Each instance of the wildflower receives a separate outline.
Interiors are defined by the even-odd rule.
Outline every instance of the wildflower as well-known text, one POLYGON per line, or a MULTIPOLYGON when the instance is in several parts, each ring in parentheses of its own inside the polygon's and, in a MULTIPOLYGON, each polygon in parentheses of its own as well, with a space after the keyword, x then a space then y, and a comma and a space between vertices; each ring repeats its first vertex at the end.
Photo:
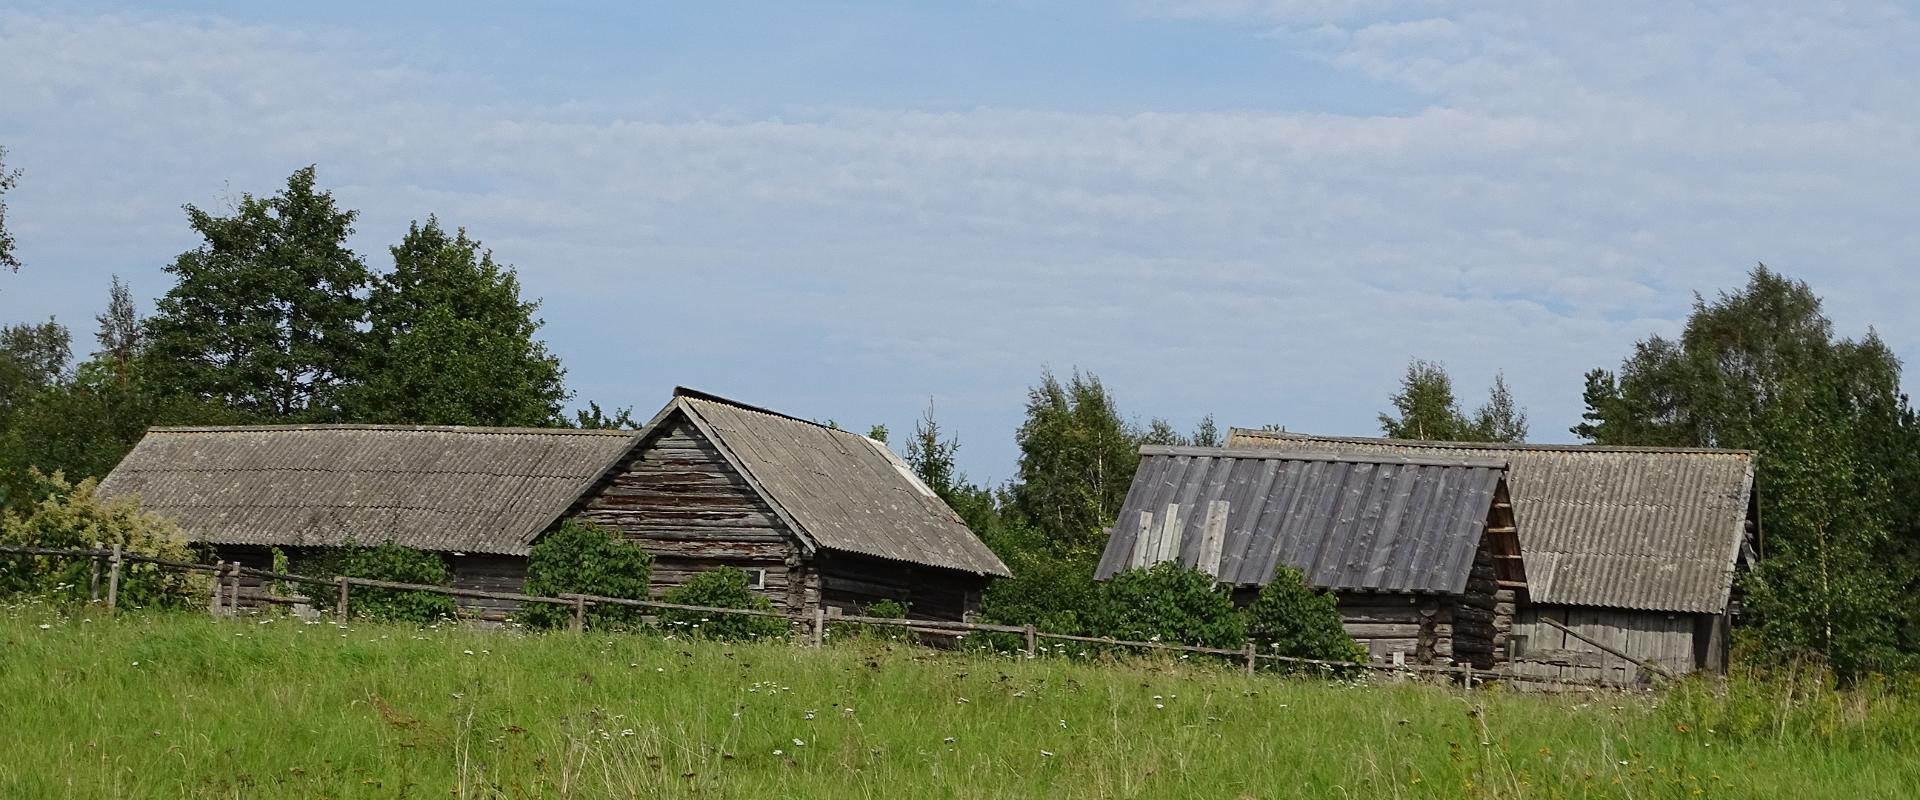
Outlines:
POLYGON ((804 712, 803 717, 806 720, 811 720, 815 719, 816 712, 813 710, 808 710, 804 712))
POLYGON ((130 663, 133 666, 139 666, 140 662, 138 661, 134 661, 130 663))
POLYGON ((776 756, 780 756, 784 755, 784 751, 776 748, 771 753, 776 756))
POLYGON ((658 673, 664 673, 664 668, 658 667, 656 669, 657 674, 658 673))
POLYGON ((797 738, 792 740, 794 747, 801 747, 805 746, 804 740, 797 738))
POLYGON ((622 730, 620 735, 624 737, 629 737, 635 735, 635 731, 629 728, 622 730))
POLYGON ((49 630, 52 626, 49 624, 42 624, 38 626, 42 630, 49 630))
POLYGON ((465 650, 462 652, 466 655, 470 656, 474 655, 474 651, 470 650, 465 650))
POLYGON ((944 743, 949 744, 954 744, 957 738, 949 736, 944 738, 944 743))
POLYGON ((1050 758, 1054 756, 1053 752, 1045 750, 1041 750, 1040 754, 1044 757, 1050 758))

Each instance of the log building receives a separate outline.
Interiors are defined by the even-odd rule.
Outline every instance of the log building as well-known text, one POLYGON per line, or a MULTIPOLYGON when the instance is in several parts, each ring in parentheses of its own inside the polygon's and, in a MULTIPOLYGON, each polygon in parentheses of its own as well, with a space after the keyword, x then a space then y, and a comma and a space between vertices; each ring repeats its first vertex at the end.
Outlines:
MULTIPOLYGON (((172 519, 217 558, 269 569, 275 547, 297 562, 315 549, 387 542, 443 554, 455 587, 507 592, 523 590, 527 555, 538 538, 570 516, 596 522, 638 542, 655 558, 651 589, 657 596, 702 571, 728 565, 747 571, 756 589, 782 609, 858 609, 884 598, 903 602, 915 618, 959 620, 976 607, 985 584, 1008 570, 882 442, 688 389, 678 389, 668 405, 640 431, 351 425, 153 428, 100 486, 101 497, 139 496, 144 509, 172 519)), ((462 598, 463 613, 498 619, 514 611, 510 604, 462 598)))
POLYGON ((1513 507, 1529 578, 1528 603, 1521 606, 1514 632, 1515 673, 1535 677, 1634 683, 1644 680, 1640 663, 1651 662, 1669 673, 1726 671, 1731 626, 1740 606, 1732 585, 1736 569, 1753 557, 1759 534, 1752 452, 1726 450, 1432 442, 1309 435, 1233 428, 1229 445, 1327 453, 1499 459, 1508 462, 1513 507))
POLYGON ((1527 580, 1506 494, 1504 461, 1456 456, 1441 458, 1284 451, 1271 448, 1205 448, 1148 446, 1141 448, 1141 463, 1095 574, 1102 581, 1121 571, 1176 560, 1236 588, 1236 597, 1246 603, 1285 565, 1301 571, 1309 587, 1335 592, 1346 629, 1377 661, 1450 665, 1463 662, 1488 670, 1502 663, 1517 597, 1526 591, 1527 580))

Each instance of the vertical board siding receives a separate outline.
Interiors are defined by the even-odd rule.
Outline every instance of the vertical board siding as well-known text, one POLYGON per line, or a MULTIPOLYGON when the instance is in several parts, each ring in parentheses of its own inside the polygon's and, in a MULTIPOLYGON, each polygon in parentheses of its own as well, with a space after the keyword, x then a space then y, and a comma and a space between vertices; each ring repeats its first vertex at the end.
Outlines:
POLYGON ((1662 612, 1542 605, 1522 607, 1513 633, 1527 637, 1525 650, 1512 666, 1517 673, 1533 677, 1637 683, 1651 679, 1639 667, 1541 621, 1551 619, 1618 650, 1656 664, 1676 675, 1715 667, 1699 662, 1697 637, 1712 634, 1717 616, 1662 612))

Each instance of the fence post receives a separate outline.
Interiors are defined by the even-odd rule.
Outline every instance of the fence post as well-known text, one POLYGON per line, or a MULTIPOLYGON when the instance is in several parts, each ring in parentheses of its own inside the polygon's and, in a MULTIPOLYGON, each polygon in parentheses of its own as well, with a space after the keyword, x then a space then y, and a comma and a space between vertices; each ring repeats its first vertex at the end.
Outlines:
POLYGON ((336 576, 337 590, 336 617, 337 622, 344 623, 348 618, 349 589, 350 585, 346 576, 336 576))
POLYGON ((1024 652, 1026 657, 1030 659, 1037 656, 1037 630, 1034 624, 1028 624, 1024 626, 1024 652))
POLYGON ((117 606, 118 593, 122 566, 122 545, 116 542, 112 547, 112 553, 110 559, 110 572, 107 605, 109 613, 113 613, 117 606))
POLYGON ((1245 660, 1245 674, 1249 677, 1254 675, 1256 667, 1256 647, 1253 641, 1249 640, 1244 644, 1243 653, 1245 660))
POLYGON ((217 561, 213 573, 212 588, 210 599, 210 615, 216 618, 224 616, 223 609, 224 602, 222 577, 226 567, 226 561, 217 561))
POLYGON ((573 609, 572 630, 576 633, 584 632, 584 623, 585 601, 582 597, 577 596, 573 598, 573 609))
POLYGON ((241 564, 237 560, 229 563, 228 580, 229 595, 228 609, 231 616, 238 616, 240 609, 240 592, 241 564))
POLYGON ((825 611, 823 606, 815 606, 812 610, 811 641, 811 646, 817 648, 822 646, 824 639, 825 611))
MULTIPOLYGON (((92 564, 89 585, 89 603, 100 602, 100 585, 102 570, 102 557, 96 553, 91 560, 92 564)), ((93 548, 96 551, 102 550, 105 545, 101 542, 95 542, 93 548)))

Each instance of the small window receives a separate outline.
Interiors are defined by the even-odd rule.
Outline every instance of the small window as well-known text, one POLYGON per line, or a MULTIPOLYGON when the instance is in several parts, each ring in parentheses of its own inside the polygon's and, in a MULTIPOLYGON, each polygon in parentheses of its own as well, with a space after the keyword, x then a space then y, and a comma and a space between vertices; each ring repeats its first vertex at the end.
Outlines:
POLYGON ((766 569, 750 569, 745 571, 749 579, 749 588, 756 590, 764 590, 766 587, 766 569))

